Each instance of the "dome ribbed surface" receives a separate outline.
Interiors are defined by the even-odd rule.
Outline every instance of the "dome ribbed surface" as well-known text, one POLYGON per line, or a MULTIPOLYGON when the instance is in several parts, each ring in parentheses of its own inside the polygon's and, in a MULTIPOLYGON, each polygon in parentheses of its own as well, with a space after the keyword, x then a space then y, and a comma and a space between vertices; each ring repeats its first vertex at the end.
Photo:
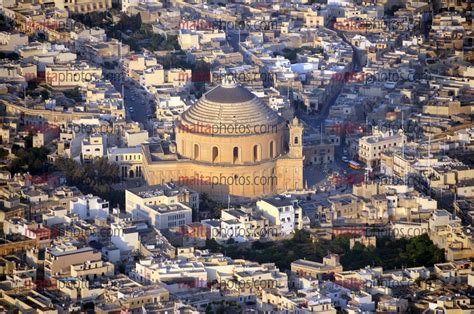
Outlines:
POLYGON ((181 119, 181 124, 189 130, 193 129, 198 133, 210 133, 205 131, 199 132, 207 127, 214 127, 212 134, 227 135, 256 134, 261 133, 263 129, 285 122, 282 118, 247 89, 239 85, 228 87, 218 86, 203 95, 199 101, 182 114, 181 119), (236 132, 235 127, 243 128, 244 125, 248 132, 236 132), (215 126, 229 126, 220 128, 215 126))

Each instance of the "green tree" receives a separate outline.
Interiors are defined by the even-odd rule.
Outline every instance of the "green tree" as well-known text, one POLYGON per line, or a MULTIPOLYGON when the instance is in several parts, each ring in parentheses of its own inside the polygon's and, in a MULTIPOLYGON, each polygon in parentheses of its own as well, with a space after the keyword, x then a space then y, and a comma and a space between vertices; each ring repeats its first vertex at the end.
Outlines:
POLYGON ((46 100, 50 98, 50 95, 48 91, 46 90, 42 90, 44 91, 40 91, 42 92, 40 93, 43 100, 46 100))
POLYGON ((12 160, 8 168, 8 169, 12 174, 19 173, 23 173, 28 172, 33 175, 41 175, 47 172, 48 169, 47 156, 49 154, 49 150, 45 147, 38 148, 31 148, 25 149, 21 148, 15 151, 14 153, 16 157, 12 160))
POLYGON ((65 176, 69 185, 77 186, 83 193, 87 194, 91 193, 99 196, 109 201, 112 206, 116 206, 118 205, 123 209, 125 204, 124 197, 124 191, 119 191, 111 189, 111 185, 120 181, 119 172, 119 167, 115 164, 109 163, 107 159, 101 158, 89 164, 82 165, 71 159, 65 158, 58 158, 53 166, 65 176))
POLYGON ((9 154, 10 153, 6 150, 2 148, 0 148, 0 158, 4 158, 8 156, 9 154))

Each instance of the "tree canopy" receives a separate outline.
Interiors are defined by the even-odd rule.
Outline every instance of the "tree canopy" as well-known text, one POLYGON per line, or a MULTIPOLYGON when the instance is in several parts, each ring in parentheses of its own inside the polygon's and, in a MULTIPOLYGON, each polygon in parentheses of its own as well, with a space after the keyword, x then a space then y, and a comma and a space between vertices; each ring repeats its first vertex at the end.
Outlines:
POLYGON ((124 206, 124 191, 116 191, 111 188, 111 185, 120 181, 119 174, 119 167, 115 164, 109 163, 107 159, 103 158, 98 159, 91 163, 82 165, 69 158, 58 158, 54 164, 55 168, 65 176, 68 184, 78 187, 82 193, 97 195, 109 201, 112 206, 119 205, 124 206))
POLYGON ((341 235, 331 240, 320 239, 313 241, 307 231, 299 230, 294 235, 292 239, 272 242, 255 241, 250 249, 237 244, 225 245, 219 245, 215 240, 206 241, 206 248, 214 252, 222 252, 233 258, 243 258, 261 263, 274 263, 282 270, 290 269, 291 262, 303 258, 320 262, 323 257, 331 253, 335 253, 341 256, 340 260, 345 270, 359 269, 368 266, 382 266, 386 269, 394 269, 403 267, 422 266, 431 266, 444 261, 444 250, 437 248, 426 234, 411 238, 394 239, 388 237, 377 239, 377 247, 366 247, 357 243, 351 251, 350 246, 350 235, 341 235))

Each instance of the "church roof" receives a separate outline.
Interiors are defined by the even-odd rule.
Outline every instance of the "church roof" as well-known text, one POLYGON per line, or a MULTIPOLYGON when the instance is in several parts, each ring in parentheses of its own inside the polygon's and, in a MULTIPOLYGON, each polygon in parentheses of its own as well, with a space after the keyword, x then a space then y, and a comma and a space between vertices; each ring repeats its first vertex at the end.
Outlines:
POLYGON ((214 88, 202 96, 200 100, 183 113, 181 121, 185 128, 197 130, 205 130, 207 126, 212 129, 212 134, 224 135, 253 134, 264 133, 268 132, 271 127, 278 125, 284 121, 279 115, 246 88, 239 85, 228 82, 214 88), (239 131, 234 129, 239 127, 239 131), (227 127, 219 127, 223 125, 227 127), (242 132, 245 128, 246 132, 242 132))

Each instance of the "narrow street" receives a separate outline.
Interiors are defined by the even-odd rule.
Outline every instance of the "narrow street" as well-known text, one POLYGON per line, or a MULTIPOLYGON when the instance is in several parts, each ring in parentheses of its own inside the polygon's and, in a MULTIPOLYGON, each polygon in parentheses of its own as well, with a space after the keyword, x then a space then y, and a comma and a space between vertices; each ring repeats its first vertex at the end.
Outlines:
MULTIPOLYGON (((151 113, 151 102, 149 98, 149 93, 147 92, 137 84, 126 80, 121 79, 112 80, 112 83, 118 92, 122 94, 123 93, 125 107, 127 111, 126 113, 127 121, 135 121, 143 124, 143 128, 147 128, 148 115, 151 113)), ((124 77, 121 75, 114 76, 118 78, 124 77)))
MULTIPOLYGON (((364 170, 355 170, 348 167, 348 163, 341 160, 341 156, 345 155, 345 146, 344 137, 341 137, 341 144, 335 147, 335 162, 330 164, 306 166, 304 169, 304 176, 306 180, 307 187, 310 188, 314 186, 321 187, 324 189, 333 186, 328 180, 328 177, 334 174, 335 176, 340 177, 342 182, 332 191, 335 193, 345 193, 351 191, 351 182, 355 181, 356 182, 360 181, 364 174, 364 170)), ((297 112, 297 116, 307 125, 317 130, 321 129, 322 124, 324 129, 324 123, 328 117, 330 108, 335 104, 342 88, 329 101, 325 103, 317 114, 313 115, 309 115, 300 111, 297 112)), ((353 53, 352 72, 360 72, 362 68, 359 61, 358 53, 353 46, 353 53)), ((346 43, 350 44, 343 35, 342 37, 338 32, 339 37, 343 39, 346 43)))

